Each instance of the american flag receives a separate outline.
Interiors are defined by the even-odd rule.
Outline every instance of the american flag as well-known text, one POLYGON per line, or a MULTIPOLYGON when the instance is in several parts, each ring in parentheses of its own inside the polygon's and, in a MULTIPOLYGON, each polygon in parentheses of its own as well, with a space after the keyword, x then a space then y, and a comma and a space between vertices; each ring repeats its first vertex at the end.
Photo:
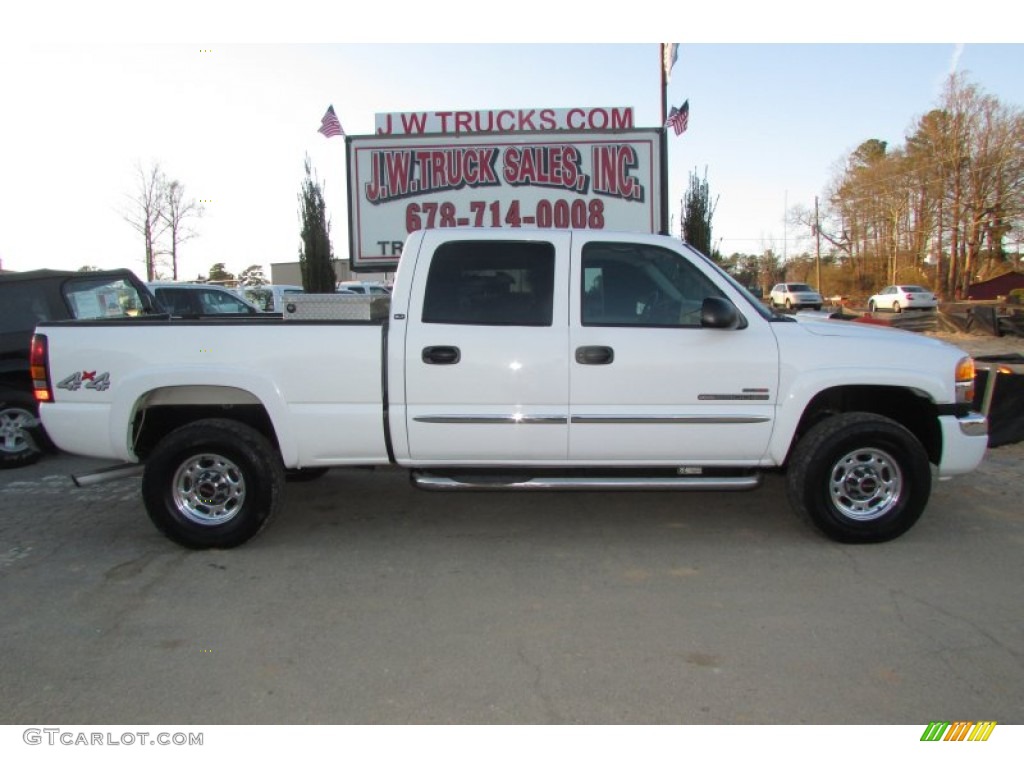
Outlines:
POLYGON ((321 127, 317 130, 326 137, 339 136, 345 136, 344 132, 340 122, 334 110, 333 105, 330 105, 322 118, 321 127))
POLYGON ((666 122, 666 127, 672 127, 677 137, 687 130, 688 126, 689 112, 689 104, 687 99, 680 108, 672 107, 666 122))
POLYGON ((663 43, 662 48, 663 60, 664 80, 666 84, 670 82, 671 72, 678 58, 678 43, 663 43))

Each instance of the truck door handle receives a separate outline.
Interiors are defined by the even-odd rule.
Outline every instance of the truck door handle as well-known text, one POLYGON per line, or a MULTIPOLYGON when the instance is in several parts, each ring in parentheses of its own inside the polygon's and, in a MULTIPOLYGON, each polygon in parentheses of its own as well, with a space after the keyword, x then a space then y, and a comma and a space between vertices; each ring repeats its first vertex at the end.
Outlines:
POLYGON ((614 351, 611 347, 601 346, 584 346, 576 348, 575 355, 575 359, 577 363, 585 365, 604 365, 611 364, 614 359, 614 351))
POLYGON ((422 351, 422 361, 427 364, 438 365, 450 365, 457 364, 461 358, 461 353, 458 347, 450 346, 431 346, 425 347, 422 351))

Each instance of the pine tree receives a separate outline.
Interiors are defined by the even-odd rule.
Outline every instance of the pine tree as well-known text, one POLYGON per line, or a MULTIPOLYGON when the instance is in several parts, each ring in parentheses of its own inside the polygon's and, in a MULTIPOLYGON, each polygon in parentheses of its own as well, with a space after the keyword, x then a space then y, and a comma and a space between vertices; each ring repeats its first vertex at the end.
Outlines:
POLYGON ((333 262, 333 251, 330 241, 330 223, 327 217, 322 187, 311 166, 311 162, 307 154, 305 161, 305 177, 299 194, 301 230, 301 246, 299 250, 299 257, 303 288, 308 293, 334 293, 336 285, 336 278, 333 262))
POLYGON ((713 205, 710 200, 709 187, 706 177, 707 172, 705 168, 704 178, 700 179, 695 172, 691 172, 689 188, 685 196, 682 229, 682 240, 705 254, 713 257, 720 258, 718 254, 712 253, 712 219, 717 202, 717 197, 713 205))

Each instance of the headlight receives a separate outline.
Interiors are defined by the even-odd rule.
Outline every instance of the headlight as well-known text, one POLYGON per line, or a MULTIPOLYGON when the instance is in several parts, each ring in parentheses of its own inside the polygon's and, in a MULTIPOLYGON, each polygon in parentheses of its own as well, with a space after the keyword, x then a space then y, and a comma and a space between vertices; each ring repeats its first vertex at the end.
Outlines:
POLYGON ((975 365, 973 359, 969 357, 965 357, 959 361, 956 368, 955 379, 956 403, 973 403, 975 392, 975 365))

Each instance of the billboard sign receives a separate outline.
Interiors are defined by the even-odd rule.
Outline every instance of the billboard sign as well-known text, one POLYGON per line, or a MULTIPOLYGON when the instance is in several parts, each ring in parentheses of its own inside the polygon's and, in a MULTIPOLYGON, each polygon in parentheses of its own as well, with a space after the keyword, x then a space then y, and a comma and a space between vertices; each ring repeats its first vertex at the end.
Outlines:
MULTIPOLYGON (((466 129, 466 119, 449 118, 445 124, 452 133, 386 133, 381 126, 401 124, 400 116, 378 116, 379 135, 347 137, 350 254, 353 269, 380 271, 396 268, 406 236, 419 229, 455 227, 587 229, 656 232, 662 227, 662 130, 648 129, 516 131, 497 134, 466 129)), ((497 111, 491 124, 481 117, 481 125, 498 124, 497 111)), ((424 121, 423 129, 440 127, 424 121)), ((463 113, 420 113, 458 116, 463 113)))

